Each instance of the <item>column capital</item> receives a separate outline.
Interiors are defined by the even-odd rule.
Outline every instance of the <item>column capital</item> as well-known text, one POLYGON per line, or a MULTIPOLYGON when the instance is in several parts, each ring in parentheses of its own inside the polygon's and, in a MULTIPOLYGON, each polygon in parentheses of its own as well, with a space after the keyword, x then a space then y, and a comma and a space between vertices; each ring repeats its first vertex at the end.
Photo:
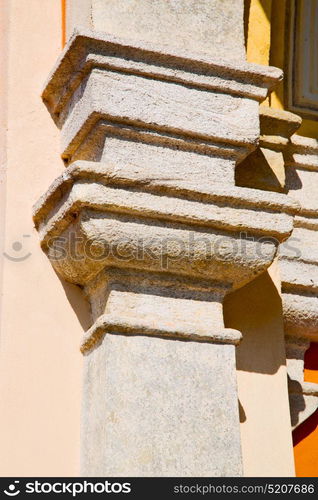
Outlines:
POLYGON ((74 163, 52 185, 48 192, 39 201, 34 210, 35 224, 40 233, 42 247, 47 253, 57 271, 67 280, 84 286, 106 266, 126 267, 157 272, 164 271, 200 279, 207 279, 231 284, 230 288, 236 288, 249 281, 266 269, 273 260, 278 244, 290 235, 293 217, 299 207, 284 195, 222 185, 201 188, 183 181, 180 186, 177 180, 162 181, 158 172, 153 173, 154 179, 149 178, 145 181, 136 172, 122 171, 118 172, 109 164, 82 161, 74 163), (126 247, 120 254, 119 246, 125 243, 126 247), (144 251, 143 259, 138 249, 144 251), (59 257, 63 247, 63 254, 59 257))
POLYGON ((75 31, 60 57, 45 86, 42 96, 54 120, 62 130, 62 156, 67 163, 76 159, 95 159, 100 152, 97 144, 103 127, 106 132, 142 137, 146 135, 149 140, 163 144, 170 140, 179 148, 205 150, 238 159, 247 155, 257 144, 259 135, 257 103, 265 99, 271 89, 282 77, 282 70, 241 61, 237 63, 179 49, 175 50, 163 43, 160 49, 148 42, 136 43, 101 33, 81 31, 75 31), (84 143, 90 138, 90 151, 84 152, 84 143))
MULTIPOLYGON (((299 207, 281 193, 266 193, 259 190, 235 186, 234 165, 251 152, 259 142, 259 104, 282 76, 279 69, 251 64, 243 60, 232 62, 161 45, 159 49, 148 42, 132 42, 101 33, 80 31, 73 34, 50 76, 43 92, 43 99, 62 134, 62 155, 69 166, 66 172, 57 179, 35 207, 34 219, 41 236, 41 244, 57 272, 66 280, 85 287, 101 273, 109 284, 109 270, 113 268, 171 275, 177 289, 182 280, 209 281, 211 298, 216 285, 229 291, 244 285, 268 268, 275 256, 279 243, 288 237, 292 230, 292 220, 299 207)), ((94 331, 117 323, 117 315, 112 312, 108 319, 101 309, 94 319, 103 316, 94 331)), ((154 328, 151 323, 141 331, 154 332, 160 330, 174 336, 180 335, 179 328, 154 328)), ((224 328, 222 315, 218 314, 219 322, 214 331, 221 332, 224 328)), ((207 337, 204 327, 198 328, 196 338, 207 337)), ((184 336, 191 337, 193 328, 184 326, 184 336)), ((148 307, 153 311, 160 305, 155 298, 148 307)), ((178 308, 172 315, 175 321, 179 313, 178 308)), ((208 338, 217 340, 219 333, 208 338)), ((138 321, 134 324, 141 328, 142 322, 138 321)), ((222 337, 228 341, 226 331, 222 337)))

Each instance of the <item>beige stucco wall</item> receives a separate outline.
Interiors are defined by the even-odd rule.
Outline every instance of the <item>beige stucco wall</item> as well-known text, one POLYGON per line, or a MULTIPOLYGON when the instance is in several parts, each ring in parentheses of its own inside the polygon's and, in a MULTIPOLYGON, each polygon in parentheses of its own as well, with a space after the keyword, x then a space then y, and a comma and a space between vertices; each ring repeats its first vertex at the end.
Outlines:
POLYGON ((224 308, 225 322, 226 326, 239 329, 242 333, 243 338, 236 351, 237 373, 240 414, 244 476, 287 477, 294 476, 294 464, 287 385, 286 359, 282 315, 282 304, 280 290, 280 278, 277 260, 268 271, 241 289, 228 296, 224 308))
POLYGON ((1 2, 1 48, 7 46, 8 50, 2 64, 7 66, 7 81, 2 76, 1 89, 8 88, 2 98, 7 111, 6 158, 7 162, 6 189, 0 196, 5 209, 5 251, 13 257, 19 257, 31 253, 30 257, 20 263, 3 258, 0 372, 0 423, 1 475, 77 475, 79 470, 79 439, 81 368, 82 358, 78 347, 83 330, 65 294, 69 294, 74 307, 82 306, 75 291, 68 285, 64 289, 39 246, 38 236, 33 228, 31 206, 63 168, 59 155, 59 133, 40 99, 41 88, 61 49, 61 19, 60 2, 56 0, 12 0, 1 2), (24 245, 20 251, 12 249, 12 242, 20 241, 24 245))

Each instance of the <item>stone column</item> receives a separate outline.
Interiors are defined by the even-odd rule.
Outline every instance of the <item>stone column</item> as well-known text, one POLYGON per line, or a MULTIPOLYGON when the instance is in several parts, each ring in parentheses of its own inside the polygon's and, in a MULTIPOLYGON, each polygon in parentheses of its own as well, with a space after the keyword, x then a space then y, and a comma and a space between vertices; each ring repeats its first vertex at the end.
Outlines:
POLYGON ((304 355, 309 346, 311 341, 318 341, 318 242, 318 179, 317 175, 318 161, 318 142, 314 139, 293 135, 286 153, 286 187, 289 191, 289 195, 300 204, 300 210, 294 221, 294 229, 292 235, 280 248, 280 263, 282 283, 284 319, 286 338, 286 347, 292 426, 296 427, 316 411, 318 404, 318 384, 309 383, 304 381, 304 355))
POLYGON ((303 373, 305 352, 309 348, 310 340, 316 341, 318 337, 317 267, 318 259, 317 249, 318 241, 317 197, 318 193, 317 171, 318 165, 317 159, 318 145, 316 140, 302 137, 295 134, 301 123, 301 118, 289 112, 263 107, 260 111, 260 121, 261 127, 260 146, 236 167, 236 183, 242 186, 252 186, 265 190, 281 192, 288 192, 290 198, 299 204, 299 209, 294 221, 294 228, 290 238, 280 246, 279 257, 279 264, 282 283, 282 295, 289 397, 292 427, 297 427, 317 409, 318 385, 305 382, 303 373))
MULTIPOLYGON (((82 468, 83 475, 202 476, 240 476, 242 471, 235 365, 235 346, 240 340, 240 332, 224 328, 222 302, 226 293, 245 284, 268 268, 275 256, 278 244, 289 236, 297 205, 282 194, 235 186, 235 164, 243 159, 257 146, 259 135, 259 104, 282 75, 280 70, 249 64, 243 58, 242 14, 239 10, 241 35, 231 59, 194 53, 180 43, 154 45, 146 40, 147 27, 139 38, 136 20, 131 41, 97 32, 76 32, 69 41, 44 89, 43 98, 55 122, 61 129, 63 158, 68 168, 37 204, 33 215, 43 247, 57 272, 65 279, 82 287, 90 300, 92 312, 92 327, 86 332, 82 345, 85 361, 85 376, 83 393, 82 468)), ((232 38, 238 20, 232 7, 233 17, 224 25, 223 12, 214 11, 212 30, 219 49, 232 38)), ((184 6, 195 2, 182 2, 188 18, 193 19, 184 6)), ((150 9, 150 2, 141 2, 150 9)))

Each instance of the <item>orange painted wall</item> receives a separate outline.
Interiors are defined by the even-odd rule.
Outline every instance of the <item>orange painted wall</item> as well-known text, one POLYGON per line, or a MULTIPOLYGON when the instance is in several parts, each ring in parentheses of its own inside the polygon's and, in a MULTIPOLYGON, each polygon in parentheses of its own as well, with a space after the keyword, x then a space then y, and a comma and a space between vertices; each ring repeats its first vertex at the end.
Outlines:
POLYGON ((66 42, 66 0, 61 0, 61 20, 62 28, 61 26, 62 36, 62 46, 63 48, 66 42))
MULTIPOLYGON (((293 436, 295 460, 296 474, 299 477, 318 477, 318 408, 315 413, 308 418, 308 419, 295 429, 293 436)), ((305 362, 304 379, 308 382, 318 383, 318 343, 312 343, 305 356, 305 362)))

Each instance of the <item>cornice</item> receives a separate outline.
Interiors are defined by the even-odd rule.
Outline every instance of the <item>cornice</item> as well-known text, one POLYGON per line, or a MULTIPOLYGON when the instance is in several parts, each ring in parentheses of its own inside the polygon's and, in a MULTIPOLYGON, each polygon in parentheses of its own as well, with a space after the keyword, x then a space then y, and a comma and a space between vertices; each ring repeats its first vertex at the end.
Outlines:
MULTIPOLYGON (((185 275, 230 281, 234 287, 240 286, 252 276, 261 272, 268 266, 274 257, 279 242, 287 238, 291 233, 293 216, 298 208, 297 204, 289 202, 287 196, 277 193, 267 194, 257 190, 236 188, 219 188, 219 192, 213 187, 204 191, 189 185, 169 181, 168 185, 155 179, 153 185, 150 179, 139 179, 121 172, 118 176, 111 165, 85 162, 77 162, 58 178, 35 208, 34 219, 40 234, 43 249, 53 258, 51 247, 55 240, 62 237, 64 242, 70 238, 70 230, 75 231, 85 241, 96 240, 97 245, 104 237, 111 246, 116 239, 116 232, 131 242, 132 247, 142 240, 145 247, 154 252, 151 242, 153 238, 165 240, 165 236, 186 246, 190 234, 192 242, 187 252, 179 256, 178 260, 171 264, 170 272, 179 272, 185 275), (205 255, 196 239, 205 238, 210 251, 205 255), (218 241, 223 243, 218 250, 218 241)), ((155 271, 160 271, 159 264, 149 261, 142 263, 133 258, 128 262, 116 262, 108 256, 105 262, 83 259, 80 266, 71 259, 53 264, 70 281, 84 284, 101 270, 102 266, 135 266, 141 269, 151 268, 155 271)))
MULTIPOLYGON (((167 141, 178 143, 183 147, 194 150, 199 147, 238 159, 243 157, 256 147, 259 135, 257 121, 257 102, 266 98, 268 92, 282 77, 282 72, 275 68, 258 66, 245 62, 231 63, 220 60, 214 61, 206 55, 175 52, 163 45, 161 50, 147 43, 140 45, 99 33, 75 32, 61 55, 44 89, 42 97, 57 124, 62 130, 62 155, 66 163, 79 158, 77 152, 90 137, 91 145, 98 142, 102 130, 121 136, 128 132, 138 137, 148 136, 148 140, 163 143, 167 141)), ((96 159, 91 156, 87 160, 96 159)))
POLYGON ((139 74, 158 79, 187 84, 201 89, 220 90, 261 101, 265 99, 268 93, 283 77, 282 71, 277 68, 258 65, 242 61, 237 64, 220 59, 216 60, 205 54, 179 50, 172 50, 170 46, 162 43, 160 47, 144 42, 138 44, 127 39, 118 38, 104 33, 92 32, 85 30, 75 30, 49 76, 41 96, 55 118, 71 95, 81 82, 93 68, 111 69, 116 71, 139 74))

